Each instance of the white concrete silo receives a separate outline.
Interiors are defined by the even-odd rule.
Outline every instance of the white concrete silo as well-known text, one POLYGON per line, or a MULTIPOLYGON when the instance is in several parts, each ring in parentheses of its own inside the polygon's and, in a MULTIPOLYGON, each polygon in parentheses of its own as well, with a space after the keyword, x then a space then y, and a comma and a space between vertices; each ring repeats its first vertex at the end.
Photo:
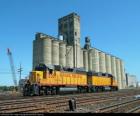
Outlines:
POLYGON ((52 39, 50 37, 46 36, 45 38, 41 38, 41 49, 40 53, 41 59, 41 63, 44 63, 46 65, 51 65, 52 63, 52 39))
POLYGON ((99 72, 99 51, 98 50, 94 48, 93 50, 93 54, 92 59, 93 59, 92 64, 92 70, 96 72, 99 72))
POLYGON ((80 67, 84 67, 83 62, 83 49, 81 49, 80 54, 80 67))
POLYGON ((81 56, 80 58, 81 52, 80 44, 79 46, 77 43, 77 56, 76 54, 77 58, 77 66, 75 66, 79 68, 81 64, 80 60, 81 62, 81 56))
POLYGON ((59 43, 59 52, 60 50, 59 55, 59 63, 60 65, 65 67, 66 65, 66 43, 64 43, 63 41, 59 43))
POLYGON ((59 65, 59 41, 54 39, 52 41, 52 65, 59 65))
POLYGON ((37 67, 39 63, 43 63, 43 58, 42 54, 43 56, 42 51, 42 39, 35 39, 33 42, 33 69, 35 69, 36 65, 37 67))
POLYGON ((114 76, 116 81, 118 81, 116 73, 116 58, 113 56, 111 56, 111 71, 113 76, 114 76))
POLYGON ((122 87, 123 89, 126 88, 126 79, 125 72, 124 63, 121 59, 120 61, 120 64, 121 76, 122 87))
POLYGON ((103 73, 106 73, 106 68, 105 57, 105 53, 100 51, 99 54, 99 68, 100 70, 99 71, 103 73))
POLYGON ((91 71, 93 70, 92 63, 93 65, 92 61, 93 63, 93 49, 89 49, 88 52, 88 70, 91 71))
POLYGON ((38 35, 36 39, 33 41, 33 70, 38 64, 42 63, 46 65, 50 64, 48 65, 52 64, 51 55, 52 57, 51 50, 52 46, 50 45, 52 45, 51 41, 52 41, 50 37, 46 36, 42 36, 38 34, 36 35, 38 35))
POLYGON ((119 90, 120 89, 122 89, 121 76, 120 61, 120 59, 116 58, 116 72, 118 83, 119 90))
POLYGON ((89 51, 85 50, 83 52, 83 62, 85 70, 88 71, 88 52, 89 51))
POLYGON ((112 74, 111 69, 111 56, 108 54, 105 55, 106 63, 106 72, 110 74, 112 74))
POLYGON ((73 46, 68 46, 67 44, 66 49, 66 66, 72 68, 73 68, 74 64, 73 59, 73 46))

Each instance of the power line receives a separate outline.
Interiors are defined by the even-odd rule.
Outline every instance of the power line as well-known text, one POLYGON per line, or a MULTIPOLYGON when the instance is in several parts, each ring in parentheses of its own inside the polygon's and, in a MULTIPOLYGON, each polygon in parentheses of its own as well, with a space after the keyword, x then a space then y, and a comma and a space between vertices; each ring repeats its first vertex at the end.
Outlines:
MULTIPOLYGON (((0 72, 0 74, 13 74, 10 72, 0 72)), ((29 73, 22 73, 22 75, 29 75, 29 73)), ((18 74, 20 73, 16 73, 14 74, 18 74)))

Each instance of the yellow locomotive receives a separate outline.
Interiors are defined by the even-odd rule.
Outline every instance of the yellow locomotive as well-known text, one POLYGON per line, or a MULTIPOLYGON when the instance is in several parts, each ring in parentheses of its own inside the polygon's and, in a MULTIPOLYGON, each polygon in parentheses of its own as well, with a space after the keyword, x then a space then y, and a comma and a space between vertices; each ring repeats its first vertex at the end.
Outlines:
POLYGON ((49 67, 43 64, 40 64, 40 65, 36 67, 34 71, 30 72, 29 79, 25 85, 23 89, 23 95, 25 96, 36 95, 47 94, 45 95, 52 94, 59 94, 60 90, 60 88, 75 87, 79 93, 84 92, 93 92, 111 90, 109 91, 118 90, 117 84, 115 81, 113 76, 109 74, 105 74, 92 72, 87 72, 83 70, 77 70, 69 68, 63 68, 59 66, 49 67))

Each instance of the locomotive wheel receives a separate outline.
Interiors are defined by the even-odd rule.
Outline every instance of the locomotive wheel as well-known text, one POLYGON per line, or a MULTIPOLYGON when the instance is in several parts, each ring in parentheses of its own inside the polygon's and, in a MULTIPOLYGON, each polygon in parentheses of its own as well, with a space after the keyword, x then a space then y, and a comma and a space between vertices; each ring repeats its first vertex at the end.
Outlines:
POLYGON ((58 87, 56 87, 56 94, 59 94, 60 90, 60 88, 58 87))
POLYGON ((82 93, 82 88, 78 86, 77 89, 78 87, 78 93, 82 93))
POLYGON ((56 95, 56 87, 52 87, 51 89, 51 93, 52 95, 56 95))

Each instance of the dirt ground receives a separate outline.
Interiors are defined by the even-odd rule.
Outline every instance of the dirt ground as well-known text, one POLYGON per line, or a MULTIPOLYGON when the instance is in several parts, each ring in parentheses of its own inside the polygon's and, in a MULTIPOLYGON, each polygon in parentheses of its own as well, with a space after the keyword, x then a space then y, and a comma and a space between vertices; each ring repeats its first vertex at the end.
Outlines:
POLYGON ((4 92, 0 92, 0 100, 9 100, 7 99, 11 100, 9 99, 15 99, 19 97, 23 97, 22 96, 20 92, 10 91, 6 91, 4 92))

